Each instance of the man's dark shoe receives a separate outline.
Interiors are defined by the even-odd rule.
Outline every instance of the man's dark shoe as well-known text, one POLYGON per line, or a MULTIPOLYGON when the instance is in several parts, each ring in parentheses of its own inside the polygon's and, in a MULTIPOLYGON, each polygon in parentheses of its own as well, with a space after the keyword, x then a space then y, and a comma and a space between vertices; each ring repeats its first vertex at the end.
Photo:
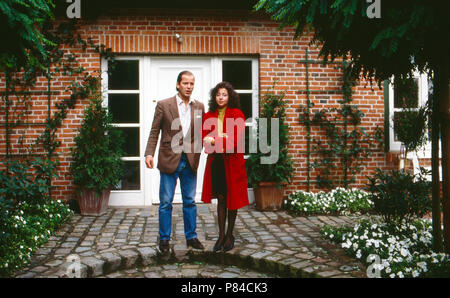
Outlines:
POLYGON ((204 247, 198 239, 199 238, 192 238, 194 239, 187 240, 187 247, 192 247, 196 249, 204 249, 204 247))
POLYGON ((159 248, 160 252, 164 254, 165 253, 169 252, 170 248, 169 244, 169 240, 160 240, 159 244, 159 248))

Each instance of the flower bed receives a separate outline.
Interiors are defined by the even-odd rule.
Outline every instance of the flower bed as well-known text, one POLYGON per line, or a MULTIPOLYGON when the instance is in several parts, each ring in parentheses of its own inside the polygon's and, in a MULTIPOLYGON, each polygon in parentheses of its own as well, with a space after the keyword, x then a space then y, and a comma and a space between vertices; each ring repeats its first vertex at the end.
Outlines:
POLYGON ((19 202, 16 209, 12 211, 11 210, 5 211, 6 220, 0 227, 0 276, 12 276, 14 272, 28 264, 31 258, 32 253, 38 250, 41 245, 47 242, 52 233, 60 226, 71 217, 73 213, 65 203, 50 199, 43 199, 41 203, 35 203, 19 202))
POLYGON ((324 226, 321 230, 321 234, 327 239, 340 245, 351 256, 360 259, 368 265, 368 276, 373 277, 388 277, 393 278, 397 277, 401 278, 406 277, 450 277, 450 255, 440 254, 432 252, 432 228, 431 221, 423 219, 417 220, 408 225, 407 224, 395 225, 389 225, 373 218, 361 221, 353 227, 346 226, 342 227, 324 226))
POLYGON ((338 214, 343 215, 351 213, 365 213, 371 211, 373 208, 373 204, 367 192, 357 189, 351 189, 349 190, 339 187, 327 193, 323 192, 323 191, 316 193, 300 191, 290 194, 284 203, 286 209, 294 213, 302 215, 327 214, 338 214))

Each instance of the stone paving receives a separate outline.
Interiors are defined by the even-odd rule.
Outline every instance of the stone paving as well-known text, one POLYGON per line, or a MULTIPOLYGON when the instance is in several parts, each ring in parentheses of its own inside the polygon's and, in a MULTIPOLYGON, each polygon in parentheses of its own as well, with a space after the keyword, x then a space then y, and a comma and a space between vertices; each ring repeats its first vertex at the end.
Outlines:
POLYGON ((193 263, 181 263, 148 266, 118 271, 102 276, 108 278, 276 278, 281 276, 273 274, 264 273, 249 269, 244 268, 240 268, 236 266, 214 265, 198 262, 193 263))
POLYGON ((187 249, 185 239, 181 205, 175 204, 173 210, 173 224, 170 257, 162 258, 157 250, 158 222, 157 205, 146 208, 109 208, 106 215, 97 217, 74 215, 70 221, 62 226, 39 251, 34 254, 30 266, 17 273, 15 277, 72 277, 76 272, 78 277, 253 277, 366 277, 366 268, 358 261, 345 255, 341 248, 324 240, 319 233, 320 227, 325 224, 340 225, 354 223, 357 217, 332 216, 296 217, 284 211, 268 212, 259 212, 252 205, 239 210, 234 233, 236 240, 234 249, 225 253, 213 253, 212 248, 217 238, 218 232, 215 204, 198 204, 197 233, 199 238, 205 246, 205 250, 187 249), (77 271, 72 270, 77 263, 77 271))

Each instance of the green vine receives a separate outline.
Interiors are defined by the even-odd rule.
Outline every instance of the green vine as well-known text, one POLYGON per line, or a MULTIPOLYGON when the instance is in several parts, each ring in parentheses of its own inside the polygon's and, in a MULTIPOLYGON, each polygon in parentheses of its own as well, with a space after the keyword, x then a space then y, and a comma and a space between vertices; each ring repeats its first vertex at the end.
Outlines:
MULTIPOLYGON (((371 156, 376 144, 381 145, 383 141, 382 136, 382 131, 377 127, 374 134, 369 134, 364 128, 360 126, 364 113, 359 109, 357 105, 352 104, 352 89, 356 84, 356 79, 352 74, 350 69, 345 63, 342 67, 343 73, 343 84, 341 88, 343 99, 338 101, 340 105, 339 108, 327 108, 319 110, 312 115, 307 112, 307 107, 301 107, 300 122, 306 125, 317 126, 325 132, 326 140, 322 140, 318 138, 312 138, 313 143, 312 150, 320 155, 311 163, 311 167, 319 170, 315 181, 320 188, 332 189, 339 186, 348 188, 350 184, 356 182, 355 175, 361 172, 363 163, 367 158, 371 156)), ((315 105, 311 103, 309 109, 315 105)))
POLYGON ((70 109, 73 109, 79 100, 89 98, 98 93, 100 84, 100 76, 90 74, 78 61, 75 55, 66 50, 62 49, 62 45, 74 48, 81 48, 84 52, 88 50, 94 51, 111 63, 113 69, 115 60, 112 51, 104 46, 96 44, 89 38, 85 41, 77 32, 77 21, 70 21, 57 24, 49 23, 44 26, 43 34, 49 42, 44 45, 46 54, 41 62, 24 67, 19 64, 10 66, 5 72, 5 76, 7 85, 4 94, 4 109, 6 116, 5 123, 1 123, 5 126, 6 154, 6 167, 16 159, 11 153, 10 135, 13 129, 22 126, 39 125, 38 123, 27 123, 28 112, 32 104, 33 94, 38 93, 47 94, 48 100, 48 112, 46 122, 41 124, 46 126, 43 132, 33 144, 25 146, 22 142, 26 133, 25 129, 19 141, 19 158, 24 162, 31 159, 44 149, 47 161, 56 164, 51 168, 53 172, 47 174, 49 186, 59 163, 54 151, 62 144, 57 139, 57 132, 67 115, 70 109), (71 80, 66 90, 71 96, 53 104, 56 110, 51 114, 53 92, 51 88, 51 82, 57 75, 70 76, 71 80), (47 79, 47 91, 34 91, 38 77, 47 79), (42 69, 42 65, 47 65, 46 69, 42 69))

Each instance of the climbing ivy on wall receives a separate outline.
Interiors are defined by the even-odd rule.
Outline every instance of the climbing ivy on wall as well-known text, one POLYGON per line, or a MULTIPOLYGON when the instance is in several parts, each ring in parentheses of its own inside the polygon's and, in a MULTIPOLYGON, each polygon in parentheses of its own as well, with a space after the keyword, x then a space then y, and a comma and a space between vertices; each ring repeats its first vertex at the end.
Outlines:
MULTIPOLYGON (((351 73, 346 64, 342 64, 342 74, 343 72, 341 92, 343 95, 343 99, 338 101, 340 107, 336 108, 325 108, 310 114, 306 107, 301 107, 300 122, 311 127, 314 126, 325 132, 325 138, 312 137, 312 151, 307 154, 317 153, 319 157, 312 160, 311 168, 319 170, 315 182, 319 188, 331 189, 340 186, 347 187, 356 180, 356 175, 361 172, 363 163, 371 156, 376 146, 382 146, 383 142, 382 131, 377 127, 374 133, 370 134, 360 125, 362 120, 365 115, 353 102, 352 95, 352 89, 356 84, 356 79, 351 73)), ((310 109, 315 105, 310 102, 310 109)))
POLYGON ((4 128, 6 148, 5 165, 7 176, 9 168, 12 163, 28 162, 37 156, 44 154, 47 163, 51 163, 55 165, 47 168, 53 170, 46 175, 50 186, 51 178, 55 176, 58 160, 55 155, 55 151, 62 144, 57 139, 57 132, 70 110, 74 108, 76 103, 82 99, 87 99, 99 91, 100 75, 88 72, 79 62, 77 56, 64 48, 80 49, 84 52, 93 51, 108 60, 113 70, 115 58, 112 52, 103 45, 95 44, 91 38, 83 39, 77 31, 79 26, 78 21, 60 22, 59 24, 49 23, 44 26, 42 33, 49 42, 44 45, 46 56, 38 63, 24 66, 20 64, 12 65, 4 71, 6 89, 2 94, 2 107, 5 117, 1 123, 4 128), (48 101, 48 111, 45 123, 27 123, 27 118, 35 94, 46 94, 48 101), (65 91, 69 96, 55 102, 54 96, 56 92, 52 89, 52 82, 59 76, 68 76, 70 80, 65 91), (23 144, 24 137, 27 132, 27 128, 35 125, 44 125, 45 127, 41 135, 37 137, 33 144, 23 144), (15 130, 13 134, 23 133, 19 140, 19 156, 11 154, 11 140, 12 131, 19 126, 25 128, 15 130), (39 78, 47 79, 47 91, 35 91, 36 83, 39 78))

